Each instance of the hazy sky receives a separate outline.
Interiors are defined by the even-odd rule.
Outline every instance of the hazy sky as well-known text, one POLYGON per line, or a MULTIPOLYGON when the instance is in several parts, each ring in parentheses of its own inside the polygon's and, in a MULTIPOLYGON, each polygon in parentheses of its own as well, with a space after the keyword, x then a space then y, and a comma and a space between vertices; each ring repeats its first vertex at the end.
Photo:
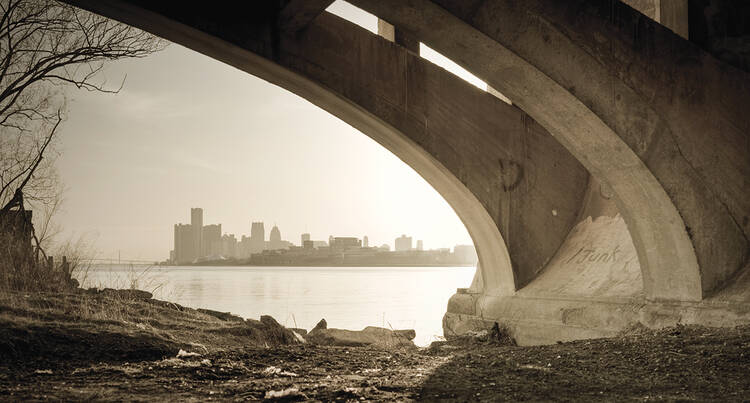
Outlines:
MULTIPOLYGON (((60 131, 61 153, 58 166, 66 188, 65 203, 57 221, 64 230, 63 237, 85 236, 104 258, 116 257, 119 250, 123 259, 164 260, 173 246, 173 223, 189 223, 191 206, 204 208, 204 224, 222 223, 223 233, 249 234, 251 221, 265 221, 267 237, 272 225, 278 224, 283 238, 298 244, 301 232, 309 232, 315 240, 327 240, 328 236, 369 236, 371 245, 393 244, 394 238, 404 233, 424 241, 425 248, 449 247, 472 242, 462 223, 442 197, 406 164, 363 134, 305 100, 278 87, 173 43, 161 52, 144 59, 120 61, 107 67, 106 75, 114 87, 127 74, 124 90, 115 95, 79 91, 70 93, 69 118, 60 131)), ((329 10, 376 31, 377 20, 344 3, 337 2, 329 10)))

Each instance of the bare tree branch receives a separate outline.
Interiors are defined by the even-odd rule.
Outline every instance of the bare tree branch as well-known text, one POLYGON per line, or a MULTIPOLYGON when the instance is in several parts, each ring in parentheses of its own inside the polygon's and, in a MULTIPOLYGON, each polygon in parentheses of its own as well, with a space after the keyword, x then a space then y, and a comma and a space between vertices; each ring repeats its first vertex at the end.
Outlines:
POLYGON ((81 89, 106 93, 117 93, 122 89, 124 79, 115 87, 109 87, 103 73, 105 63, 125 58, 142 58, 165 47, 166 42, 137 29, 53 0, 0 0, 0 207, 0 214, 6 214, 12 209, 24 210, 29 206, 44 214, 34 214, 35 220, 41 220, 41 232, 31 229, 38 253, 46 256, 42 247, 49 234, 50 219, 59 206, 62 188, 54 164, 58 153, 56 149, 56 132, 65 119, 66 103, 66 90, 81 89))

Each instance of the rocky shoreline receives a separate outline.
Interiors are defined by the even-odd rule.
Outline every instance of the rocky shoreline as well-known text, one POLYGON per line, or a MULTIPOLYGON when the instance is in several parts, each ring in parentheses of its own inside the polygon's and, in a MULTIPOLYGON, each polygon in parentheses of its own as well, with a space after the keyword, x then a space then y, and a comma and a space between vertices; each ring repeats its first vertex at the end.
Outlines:
POLYGON ((750 397, 750 327, 727 329, 684 327, 659 330, 636 329, 617 338, 591 340, 536 347, 517 347, 499 331, 434 343, 429 348, 416 348, 409 340, 412 333, 373 328, 359 332, 328 328, 322 323, 311 331, 285 329, 270 317, 249 321, 229 314, 207 310, 196 310, 157 300, 137 291, 111 291, 64 294, 37 294, 7 293, 0 298, 0 400, 117 400, 140 401, 170 400, 369 401, 636 400, 700 400, 743 401, 750 397))

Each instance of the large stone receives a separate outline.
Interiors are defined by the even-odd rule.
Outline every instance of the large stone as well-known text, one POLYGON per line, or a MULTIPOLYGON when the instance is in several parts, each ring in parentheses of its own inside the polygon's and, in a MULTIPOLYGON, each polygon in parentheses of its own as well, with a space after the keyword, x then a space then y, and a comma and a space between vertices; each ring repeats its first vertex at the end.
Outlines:
POLYGON ((314 329, 307 335, 306 340, 311 343, 322 345, 349 346, 355 347, 360 346, 371 346, 390 349, 393 348, 414 347, 413 340, 416 334, 414 330, 393 330, 377 327, 369 326, 360 331, 341 329, 336 329, 318 328, 314 329))

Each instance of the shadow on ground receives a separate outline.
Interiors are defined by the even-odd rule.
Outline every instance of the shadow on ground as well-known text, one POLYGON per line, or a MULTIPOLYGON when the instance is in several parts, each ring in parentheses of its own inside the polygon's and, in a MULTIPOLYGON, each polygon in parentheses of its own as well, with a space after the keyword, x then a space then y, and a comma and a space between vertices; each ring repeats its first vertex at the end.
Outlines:
POLYGON ((527 347, 501 346, 484 343, 476 343, 458 348, 449 345, 439 349, 439 354, 450 354, 451 358, 432 373, 421 386, 419 393, 423 400, 461 401, 578 400, 727 400, 744 401, 750 397, 750 328, 714 329, 690 326, 673 328, 656 331, 641 329, 618 338, 581 341, 545 346, 527 347))

